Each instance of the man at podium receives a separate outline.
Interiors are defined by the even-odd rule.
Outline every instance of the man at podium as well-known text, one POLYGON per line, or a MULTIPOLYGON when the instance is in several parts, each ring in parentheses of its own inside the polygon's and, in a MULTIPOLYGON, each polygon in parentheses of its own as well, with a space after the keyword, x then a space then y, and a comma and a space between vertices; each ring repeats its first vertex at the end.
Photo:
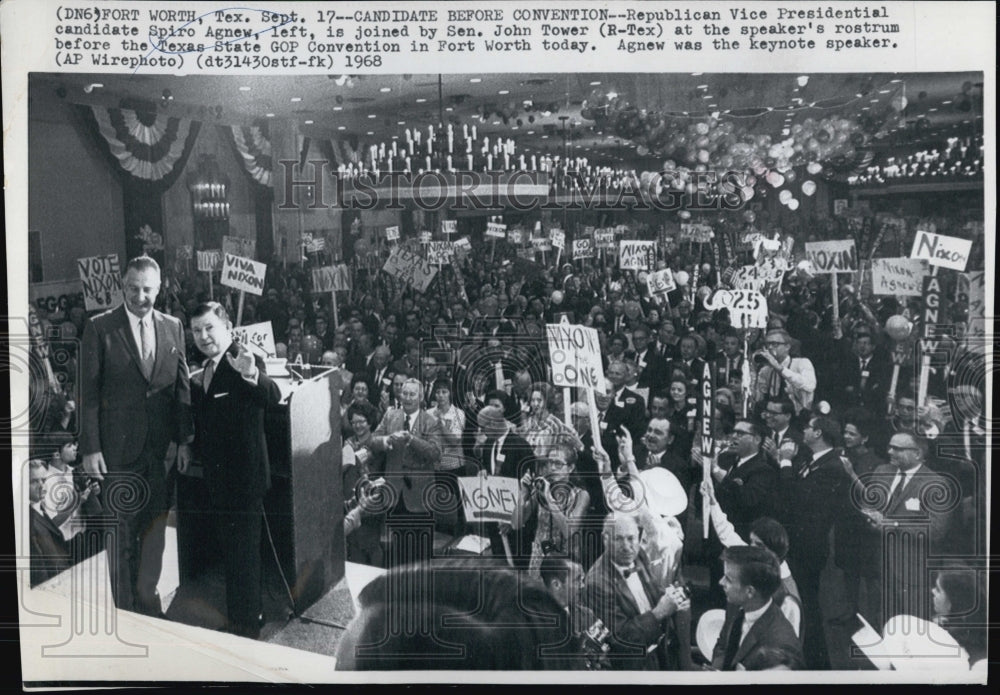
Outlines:
POLYGON ((196 426, 195 447, 197 458, 202 464, 215 515, 219 521, 225 570, 228 619, 227 631, 251 638, 258 638, 262 622, 260 539, 263 509, 262 500, 270 485, 270 474, 264 424, 265 408, 280 401, 280 388, 266 375, 263 360, 233 342, 229 317, 224 307, 214 301, 199 306, 192 315, 191 328, 196 346, 207 357, 202 374, 193 380, 192 397, 196 426))

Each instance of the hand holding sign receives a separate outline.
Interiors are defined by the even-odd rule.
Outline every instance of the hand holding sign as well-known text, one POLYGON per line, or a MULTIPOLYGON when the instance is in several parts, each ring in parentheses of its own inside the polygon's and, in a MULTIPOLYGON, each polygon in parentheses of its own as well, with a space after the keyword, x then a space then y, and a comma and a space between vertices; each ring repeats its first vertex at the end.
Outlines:
POLYGON ((237 356, 234 358, 231 353, 227 351, 226 358, 230 365, 245 378, 252 379, 256 377, 258 372, 253 355, 237 343, 233 343, 237 350, 237 356))

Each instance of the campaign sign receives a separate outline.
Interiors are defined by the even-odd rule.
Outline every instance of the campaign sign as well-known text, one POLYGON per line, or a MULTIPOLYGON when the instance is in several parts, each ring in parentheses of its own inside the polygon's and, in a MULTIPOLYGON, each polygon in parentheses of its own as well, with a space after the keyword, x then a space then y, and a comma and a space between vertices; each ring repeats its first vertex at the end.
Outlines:
POLYGON ((457 233, 457 220, 441 220, 441 230, 443 234, 448 235, 457 233))
POLYGON ((325 250, 325 238, 321 236, 311 236, 307 238, 304 236, 304 245, 306 253, 318 253, 325 250))
POLYGON ((712 296, 705 302, 705 307, 711 311, 724 308, 729 310, 731 325, 736 328, 766 328, 768 319, 768 308, 766 299, 759 291, 744 289, 733 290, 721 289, 714 292, 712 296))
POLYGON ((257 262, 248 258, 225 254, 224 263, 222 273, 221 284, 230 287, 256 295, 262 295, 264 286, 267 267, 265 263, 257 262))
POLYGON ((506 230, 507 228, 505 224, 493 222, 487 222, 486 237, 504 239, 506 236, 506 230))
POLYGON ((86 257, 77 259, 78 270, 83 288, 85 307, 87 311, 115 308, 124 301, 122 277, 117 253, 103 256, 86 257))
POLYGON ((313 292, 349 291, 351 283, 349 268, 345 263, 313 269, 312 273, 313 292))
POLYGON ((421 244, 426 244, 431 242, 432 235, 430 231, 421 231, 419 234, 419 240, 421 244))
POLYGON ((550 230, 550 237, 553 247, 560 249, 565 249, 565 234, 563 230, 554 228, 550 230))
POLYGON ((386 237, 387 241, 398 241, 400 234, 398 226, 389 226, 385 228, 386 237))
POLYGON ((923 292, 923 279, 928 273, 928 265, 926 261, 920 259, 902 258, 875 258, 871 260, 872 268, 872 285, 873 293, 877 295, 912 296, 921 296, 923 292))
POLYGON ((701 243, 709 243, 714 236, 714 230, 710 225, 697 223, 682 223, 680 227, 679 241, 683 241, 701 243))
POLYGON ((552 244, 550 239, 545 237, 537 237, 531 239, 532 251, 550 251, 552 248, 552 244))
POLYGON ((276 353, 275 343, 272 325, 270 321, 266 321, 232 328, 232 337, 235 342, 253 353, 263 357, 274 357, 276 353))
POLYGON ((420 292, 424 292, 432 281, 437 270, 434 266, 428 263, 421 257, 409 251, 395 246, 383 267, 384 271, 411 285, 415 289, 420 292))
POLYGON ((925 260, 932 265, 944 267, 962 272, 966 269, 973 241, 919 230, 917 230, 910 258, 925 260))
POLYGON ((225 235, 222 240, 222 253, 251 259, 255 257, 255 249, 256 243, 254 239, 225 235))
POLYGON ((517 245, 522 244, 523 240, 523 231, 520 229, 512 229, 507 231, 507 240, 511 243, 517 245))
POLYGON ((649 291, 651 295, 664 294, 676 290, 676 283, 673 277, 672 271, 668 269, 661 270, 649 273, 646 278, 649 291))
POLYGON ((427 246, 427 262, 440 265, 447 264, 454 258, 454 249, 451 242, 443 241, 432 241, 427 246))
POLYGON ((222 251, 218 249, 211 250, 197 251, 197 263, 198 271, 204 272, 221 271, 223 263, 223 256, 222 251))
POLYGON ((594 253, 593 240, 585 238, 583 239, 577 239, 572 242, 572 256, 574 260, 594 257, 594 253))
POLYGON ((604 392, 604 377, 601 350, 597 330, 575 324, 570 324, 567 319, 557 324, 546 324, 546 334, 552 368, 554 385, 561 387, 581 387, 604 392))
POLYGON ((656 246, 657 241, 620 241, 619 266, 620 269, 640 270, 648 270, 653 268, 655 264, 656 246))
POLYGON ((817 242, 806 242, 805 247, 806 257, 811 261, 816 273, 821 274, 841 272, 854 272, 858 270, 857 254, 854 239, 817 242))
POLYGON ((595 248, 600 249, 615 249, 615 234, 613 229, 597 229, 594 233, 595 248))
POLYGON ((489 476, 483 477, 458 477, 466 520, 470 522, 480 521, 501 522, 510 522, 513 513, 520 500, 520 479, 498 476, 489 476))

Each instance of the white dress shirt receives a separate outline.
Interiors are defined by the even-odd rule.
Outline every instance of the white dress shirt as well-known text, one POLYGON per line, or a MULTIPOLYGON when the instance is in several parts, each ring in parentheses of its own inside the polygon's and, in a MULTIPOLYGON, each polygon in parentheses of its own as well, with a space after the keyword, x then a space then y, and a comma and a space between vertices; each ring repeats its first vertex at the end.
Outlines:
POLYGON ((763 607, 753 611, 744 611, 744 620, 741 633, 740 644, 743 642, 750 630, 755 623, 768 609, 771 605, 772 601, 769 598, 763 607))
POLYGON ((145 317, 141 318, 135 315, 126 308, 126 312, 140 359, 142 358, 142 342, 140 334, 140 323, 145 324, 145 328, 150 344, 152 354, 155 358, 156 352, 156 333, 152 317, 152 311, 148 312, 145 317))

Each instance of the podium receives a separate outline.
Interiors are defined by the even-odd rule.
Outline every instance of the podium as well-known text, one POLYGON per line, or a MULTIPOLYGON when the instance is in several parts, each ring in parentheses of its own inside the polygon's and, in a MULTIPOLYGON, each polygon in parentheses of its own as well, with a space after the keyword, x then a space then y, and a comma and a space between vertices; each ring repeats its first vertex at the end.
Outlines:
MULTIPOLYGON (((265 577, 274 570, 275 562, 268 535, 269 528, 284 577, 290 587, 296 612, 310 606, 344 576, 343 495, 341 481, 342 442, 340 424, 339 375, 335 370, 327 370, 307 380, 297 380, 289 376, 272 377, 283 394, 280 404, 266 410, 265 425, 271 473, 271 487, 264 500, 266 523, 261 542, 262 564, 265 577)), ((179 475, 177 484, 178 556, 181 581, 195 576, 210 564, 221 560, 214 535, 212 505, 199 468, 194 465, 189 475, 179 475)))

